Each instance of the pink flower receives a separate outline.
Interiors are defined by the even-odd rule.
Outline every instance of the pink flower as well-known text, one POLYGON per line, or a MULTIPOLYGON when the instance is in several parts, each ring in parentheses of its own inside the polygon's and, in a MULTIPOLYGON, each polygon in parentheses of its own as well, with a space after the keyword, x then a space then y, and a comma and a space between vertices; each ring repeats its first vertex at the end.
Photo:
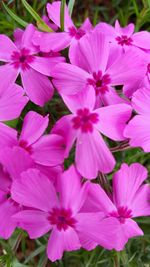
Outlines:
POLYGON ((53 94, 53 87, 50 81, 47 76, 50 76, 51 71, 54 66, 58 61, 54 58, 50 58, 35 56, 39 51, 38 47, 33 46, 31 42, 35 29, 33 25, 29 24, 24 32, 20 31, 16 31, 16 42, 14 43, 5 35, 0 35, 0 60, 7 63, 4 65, 0 66, 0 72, 1 86, 5 89, 15 82, 15 81, 20 73, 22 82, 22 83, 27 95, 29 96, 30 100, 39 105, 42 106, 49 100, 50 100, 53 94))
POLYGON ((115 218, 119 221, 118 228, 116 233, 115 242, 116 242, 115 247, 116 250, 120 250, 124 249, 124 245, 127 243, 129 238, 144 234, 137 224, 132 218, 142 216, 146 216, 150 215, 150 188, 149 184, 142 185, 143 181, 147 178, 147 170, 140 163, 134 163, 129 166, 126 164, 122 164, 121 169, 114 174, 113 179, 113 195, 110 199, 103 189, 97 184, 91 184, 89 190, 89 195, 85 204, 83 208, 83 212, 93 211, 99 211, 104 212, 107 218, 115 218))
POLYGON ((130 139, 130 143, 131 147, 141 147, 146 152, 150 152, 150 104, 150 90, 146 88, 140 88, 140 89, 136 91, 133 95, 132 101, 133 107, 136 111, 138 114, 134 116, 132 120, 129 122, 124 131, 124 136, 130 139))
POLYGON ((78 57, 76 57, 76 66, 71 64, 63 63, 58 64, 55 68, 52 74, 54 78, 53 82, 55 86, 58 90, 61 95, 73 95, 84 90, 85 85, 92 85, 95 90, 96 98, 96 108, 103 104, 104 105, 116 104, 124 102, 128 102, 124 99, 123 100, 111 86, 120 85, 133 84, 140 81, 145 73, 146 69, 145 59, 143 59, 143 56, 132 49, 127 53, 122 55, 110 65, 109 63, 110 49, 110 45, 106 36, 98 31, 99 30, 95 30, 90 34, 85 35, 79 42, 78 53, 78 57))
MULTIPOLYGON (((67 6, 66 6, 65 10, 64 25, 64 32, 51 33, 47 33, 35 32, 33 40, 33 43, 40 46, 40 50, 44 52, 48 52, 52 50, 56 52, 62 50, 67 47, 70 46, 69 51, 69 57, 72 63, 73 64, 77 54, 78 41, 88 32, 90 32, 93 28, 88 18, 85 21, 79 29, 77 29, 70 17, 67 6)), ((47 6, 47 10, 50 20, 52 20, 60 29, 60 10, 61 2, 59 1, 51 3, 53 4, 48 3, 47 6)))
POLYGON ((147 31, 143 31, 134 33, 134 24, 132 23, 123 28, 120 25, 118 20, 116 20, 115 25, 115 27, 112 26, 106 23, 100 22, 96 27, 98 30, 108 36, 110 41, 113 46, 119 46, 117 47, 121 49, 119 50, 125 51, 131 48, 131 47, 135 47, 149 50, 150 48, 150 33, 147 31))
POLYGON ((57 31, 58 30, 58 26, 55 24, 49 21, 51 20, 45 15, 44 16, 43 14, 42 19, 53 31, 57 31))
POLYGON ((30 208, 13 215, 14 221, 18 222, 21 227, 26 230, 31 238, 37 238, 50 231, 51 231, 50 237, 48 242, 47 251, 48 258, 52 261, 62 258, 64 251, 70 251, 79 249, 81 246, 86 249, 91 250, 97 245, 96 240, 101 245, 108 249, 112 249, 114 245, 114 238, 116 230, 116 218, 102 218, 104 217, 103 213, 85 213, 80 211, 86 199, 88 190, 88 182, 81 186, 80 182, 81 178, 74 167, 72 165, 68 170, 63 173, 59 181, 59 195, 55 190, 51 182, 38 171, 34 169, 31 169, 21 174, 21 180, 17 180, 13 183, 12 194, 13 199, 21 204, 30 208))
MULTIPOLYGON (((19 137, 17 139, 17 131, 5 125, 0 125, 0 135, 4 138, 0 141, 0 145, 2 149, 5 147, 11 147, 18 146, 27 151, 30 156, 36 164, 53 167, 57 165, 62 163, 64 158, 64 149, 65 151, 64 141, 62 137, 58 135, 54 134, 50 134, 42 136, 48 125, 48 116, 44 117, 37 113, 32 111, 27 113, 24 119, 22 130, 19 137)), ((3 153, 3 149, 2 151, 1 153, 3 153)))
POLYGON ((143 56, 145 67, 145 72, 141 78, 141 80, 139 81, 135 81, 135 82, 131 84, 131 83, 125 85, 123 89, 124 94, 128 97, 131 98, 132 98, 133 94, 139 89, 143 87, 145 87, 149 89, 150 91, 150 53, 148 52, 146 53, 144 53, 143 56))
POLYGON ((126 96, 128 97, 132 97, 134 93, 135 92, 142 87, 145 87, 149 89, 150 91, 150 55, 149 53, 145 53, 145 58, 146 62, 145 63, 145 68, 146 66, 145 72, 140 82, 135 81, 135 83, 126 85, 123 89, 126 96))
POLYGON ((33 163, 29 156, 27 152, 18 147, 14 147, 16 148, 10 149, 11 148, 4 149, 4 152, 2 160, 2 162, 0 158, 0 163, 3 165, 0 165, 0 219, 1 223, 0 232, 0 237, 7 239, 9 238, 15 229, 18 225, 19 224, 13 221, 15 220, 12 220, 12 215, 13 215, 22 209, 20 205, 15 201, 12 199, 11 194, 11 187, 14 180, 19 178, 21 172, 26 170, 29 168, 33 167, 33 163))
MULTIPOLYGON (((24 96, 24 91, 22 87, 16 84, 11 85, 11 86, 4 88, 2 82, 0 85, 0 121, 5 121, 12 120, 18 118, 21 112, 27 103, 28 101, 28 97, 24 96)), ((1 126, 1 122, 0 124, 1 126)))
POLYGON ((66 145, 66 152, 65 156, 68 157, 69 152, 75 141, 76 141, 76 145, 75 160, 78 171, 80 172, 82 176, 91 179, 96 177, 98 170, 102 172, 107 173, 113 170, 115 164, 115 160, 103 139, 100 133, 101 133, 113 140, 120 141, 126 139, 123 135, 123 131, 125 127, 126 123, 129 119, 131 115, 132 109, 129 105, 123 104, 112 105, 94 110, 95 100, 95 93, 93 87, 87 87, 79 94, 71 96, 63 96, 64 101, 72 113, 63 117, 57 122, 52 130, 52 133, 60 134, 64 137, 66 145))

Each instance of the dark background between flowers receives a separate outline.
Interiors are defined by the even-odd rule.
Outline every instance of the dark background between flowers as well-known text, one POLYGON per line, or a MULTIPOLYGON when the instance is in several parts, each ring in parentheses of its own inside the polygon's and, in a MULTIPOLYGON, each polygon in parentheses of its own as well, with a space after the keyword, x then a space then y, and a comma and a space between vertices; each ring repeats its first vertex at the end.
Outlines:
MULTIPOLYGON (((99 247, 90 252, 83 250, 73 252, 65 253, 62 260, 52 264, 46 257, 45 248, 47 240, 47 235, 34 241, 29 240, 26 233, 18 229, 8 241, 0 240, 0 266, 11 267, 76 267, 110 267, 114 266, 131 267, 150 267, 150 218, 139 218, 136 220, 145 233, 144 237, 136 238, 129 241, 124 251, 117 253, 114 251, 107 251, 99 247)), ((84 19, 89 16, 90 20, 94 25, 100 21, 104 21, 113 24, 117 18, 118 19, 123 27, 130 22, 134 22, 136 31, 143 30, 150 30, 150 0, 137 1, 133 0, 129 1, 125 0, 76 0, 75 3, 72 16, 76 26, 80 26, 84 19)), ((27 105, 23 111, 19 119, 6 123, 10 126, 20 130, 24 115, 30 110, 34 110, 44 115, 49 113, 50 117, 50 122, 47 131, 49 131, 53 124, 62 116, 69 112, 56 92, 53 99, 42 109, 30 102, 27 105)), ((117 165, 115 169, 118 169, 121 163, 125 162, 129 164, 133 162, 139 162, 148 168, 150 174, 150 153, 145 154, 141 149, 126 149, 128 150, 115 152, 115 156, 117 160, 117 165)), ((8 35, 12 37, 12 32, 17 27, 21 27, 8 14, 4 9, 0 0, 0 32, 8 35)), ((3 2, 16 14, 27 22, 36 24, 31 15, 26 11, 21 2, 21 0, 14 0, 6 1, 3 2)), ((41 0, 30 0, 32 1, 27 1, 41 17, 46 12, 45 7, 47 2, 51 2, 53 1, 41 0)), ((68 167, 71 163, 73 159, 74 151, 72 151, 69 159, 65 163, 65 167, 68 167)), ((113 147, 119 144, 111 142, 109 146, 113 147)), ((111 180, 112 174, 107 177, 111 180)))

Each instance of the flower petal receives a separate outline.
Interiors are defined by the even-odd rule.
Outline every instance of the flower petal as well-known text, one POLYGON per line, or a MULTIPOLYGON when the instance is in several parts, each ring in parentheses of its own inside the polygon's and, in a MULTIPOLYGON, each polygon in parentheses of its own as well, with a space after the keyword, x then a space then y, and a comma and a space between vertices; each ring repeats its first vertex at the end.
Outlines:
POLYGON ((52 227, 48 220, 48 214, 42 211, 36 210, 24 210, 22 211, 17 213, 12 217, 13 221, 18 223, 18 225, 26 231, 27 231, 31 239, 34 239, 42 236, 48 232, 52 227))
POLYGON ((150 152, 150 124, 149 115, 147 116, 146 114, 145 116, 141 115, 137 115, 129 122, 124 131, 124 135, 126 138, 130 138, 130 142, 129 142, 131 147, 140 147, 146 152, 150 152))
POLYGON ((44 52, 48 52, 52 51, 57 52, 64 49, 68 47, 71 41, 71 36, 66 32, 60 32, 44 33, 36 31, 35 32, 33 38, 33 42, 35 45, 40 47, 40 51, 44 52))
POLYGON ((106 173, 111 172, 114 167, 115 163, 115 160, 113 156, 106 145, 98 131, 95 130, 91 133, 81 133, 78 137, 77 139, 76 150, 75 160, 78 171, 80 172, 83 177, 90 179, 96 178, 98 171, 100 171, 106 173))
POLYGON ((91 242, 91 241, 95 242, 95 245, 98 244, 103 247, 110 250, 114 248, 116 240, 116 235, 118 228, 119 223, 117 219, 115 218, 104 218, 104 214, 100 212, 96 212, 98 213, 80 213, 75 217, 78 219, 78 223, 76 227, 80 237, 82 246, 88 249, 91 249, 91 244, 89 243, 90 244, 89 248, 87 246, 87 241, 91 242))
POLYGON ((32 158, 33 158, 35 162, 46 166, 55 166, 59 164, 63 163, 64 158, 65 146, 64 140, 63 137, 55 134, 51 134, 44 136, 34 144, 32 146, 33 150, 32 154, 32 158))
POLYGON ((133 108, 140 114, 142 115, 146 115, 149 116, 150 112, 150 90, 147 88, 141 88, 138 90, 133 94, 132 101, 133 108))
POLYGON ((1 151, 0 156, 0 161, 3 166, 7 172, 8 172, 12 179, 16 179, 20 178, 20 175, 21 173, 29 168, 33 168, 34 166, 34 165, 33 161, 28 153, 23 149, 19 147, 14 147, 12 148, 5 148, 1 151))
POLYGON ((129 238, 135 237, 143 235, 143 232, 139 227, 136 222, 131 219, 127 219, 125 223, 119 225, 116 233, 115 242, 116 240, 115 248, 118 252, 119 251, 123 250, 126 243, 128 242, 129 238))
POLYGON ((106 215, 110 213, 112 211, 116 210, 116 208, 115 206, 104 190, 102 189, 100 185, 92 183, 90 183, 88 187, 88 194, 84 207, 84 211, 89 212, 91 212, 92 209, 93 213, 95 211, 100 211, 106 214, 106 215))
POLYGON ((12 202, 13 201, 7 200, 6 201, 0 204, 0 219, 1 223, 0 232, 0 237, 6 239, 10 238, 10 237, 17 226, 17 223, 12 220, 12 215, 19 211, 19 207, 12 202))
POLYGON ((57 57, 50 57, 52 58, 46 57, 40 57, 34 56, 34 60, 30 63, 29 64, 32 68, 38 72, 47 76, 50 76, 52 72, 52 71, 56 64, 60 63, 61 56, 60 58, 59 56, 57 60, 57 57))
POLYGON ((63 116, 63 117, 57 121, 53 128, 51 132, 53 134, 57 134, 61 136, 63 136, 65 143, 66 147, 65 154, 65 158, 67 158, 69 154, 70 150, 74 143, 77 136, 77 131, 72 127, 72 123, 73 115, 72 115, 63 116))
POLYGON ((5 64, 5 65, 0 66, 0 81, 1 79, 0 87, 0 91, 7 89, 9 86, 13 86, 13 85, 16 80, 19 73, 18 69, 16 69, 12 66, 14 65, 9 64, 5 64))
POLYGON ((53 92, 54 90, 52 85, 50 81, 47 77, 31 68, 30 69, 26 69, 26 70, 21 72, 22 83, 25 90, 31 101, 32 101, 36 104, 42 106, 48 101, 52 98, 53 92))
POLYGON ((132 203, 134 200, 135 195, 137 191, 141 185, 143 181, 147 178, 147 170, 142 165, 138 163, 134 163, 129 166, 125 163, 121 165, 121 169, 114 174, 113 179, 113 197, 115 205, 118 207, 126 206, 130 208, 131 206, 132 208, 132 203))
POLYGON ((101 22, 97 24, 95 28, 96 29, 97 29, 101 32, 106 35, 109 35, 109 38, 114 39, 112 38, 116 36, 116 32, 114 27, 107 23, 101 22))
POLYGON ((134 49, 131 49, 125 53, 121 56, 108 68, 107 72, 110 76, 111 80, 111 85, 122 85, 131 83, 131 84, 141 80, 144 77, 146 70, 147 65, 146 64, 145 54, 143 54, 142 50, 140 53, 134 49))
POLYGON ((144 216, 149 216, 150 214, 150 188, 149 184, 148 184, 141 186, 137 191, 135 195, 131 204, 131 208, 133 212, 133 217, 144 216))
POLYGON ((56 206, 58 203, 56 192, 53 185, 52 184, 48 178, 41 173, 36 169, 29 169, 26 171, 21 173, 21 179, 18 179, 14 181, 12 186, 11 193, 13 199, 17 202, 24 206, 29 207, 40 209, 44 211, 50 211, 52 207, 56 206))
POLYGON ((55 68, 52 74, 53 79, 53 83, 60 93, 60 94, 73 95, 81 91, 83 87, 85 87, 87 80, 87 79, 89 76, 89 74, 77 66, 66 63, 59 63, 55 68))
POLYGON ((72 95, 62 95, 63 100, 72 113, 76 113, 76 112, 78 109, 87 108, 90 110, 93 110, 95 105, 95 99, 96 101, 95 95, 95 91, 93 87, 91 86, 86 86, 82 91, 76 94, 72 95))
POLYGON ((150 33, 147 31, 143 31, 135 33, 132 37, 133 41, 133 44, 137 46, 138 47, 139 47, 143 49, 148 49, 149 51, 150 45, 150 33))
POLYGON ((123 97, 119 96, 119 95, 115 89, 111 87, 109 87, 108 91, 104 92, 106 93, 101 93, 98 95, 97 96, 96 104, 96 108, 98 108, 102 106, 102 105, 105 106, 117 104, 123 103, 131 105, 130 104, 130 102, 126 99, 123 97))
POLYGON ((104 73, 108 61, 109 51, 109 42, 106 36, 102 33, 97 30, 94 30, 91 34, 87 34, 83 37, 80 39, 79 44, 80 51, 79 54, 80 60, 86 62, 88 72, 92 73, 100 71, 101 69, 102 73, 104 73))
POLYGON ((27 103, 28 101, 28 97, 24 96, 24 91, 22 87, 16 84, 13 84, 13 85, 7 88, 3 89, 3 91, 1 90, 2 88, 0 88, 1 92, 0 105, 0 120, 3 121, 11 120, 19 117, 20 114, 24 107, 27 103))
POLYGON ((10 38, 3 34, 0 34, 0 61, 9 62, 11 61, 11 57, 13 52, 16 51, 18 51, 17 47, 15 45, 11 40, 10 38))
POLYGON ((120 35, 126 35, 130 37, 133 33, 134 32, 134 28, 135 28, 133 23, 128 24, 126 27, 121 27, 118 20, 117 19, 115 23, 115 27, 116 33, 118 33, 120 35))
POLYGON ((48 125, 49 120, 47 115, 44 117, 37 113, 33 111, 29 111, 26 115, 24 119, 22 130, 19 139, 19 141, 24 140, 22 141, 27 141, 28 145, 30 145, 37 141, 43 134, 45 131, 48 125))
POLYGON ((9 127, 3 123, 0 122, 0 149, 4 149, 6 147, 11 147, 15 145, 17 145, 17 131, 14 129, 9 127))
POLYGON ((14 38, 14 42, 17 47, 17 48, 21 48, 21 42, 24 31, 22 29, 18 28, 16 28, 13 34, 14 38))
POLYGON ((58 186, 60 194, 60 200, 64 208, 73 210, 75 213, 79 210, 80 210, 82 206, 84 203, 86 196, 87 198, 88 187, 88 183, 85 183, 82 187, 81 184, 81 177, 79 173, 77 171, 74 165, 70 165, 72 166, 67 170, 62 173, 58 179, 58 186))
POLYGON ((21 47, 23 48, 27 48, 30 52, 30 54, 32 54, 36 53, 40 51, 39 48, 40 47, 35 46, 32 41, 33 36, 36 30, 36 29, 33 24, 28 24, 28 25, 22 35, 21 43, 21 47))
POLYGON ((55 229, 53 230, 51 234, 48 242, 47 253, 49 259, 53 262, 62 258, 64 251, 72 251, 80 249, 81 245, 78 237, 77 234, 73 228, 69 227, 66 231, 59 231, 55 229))
MULTIPOLYGON (((60 26, 60 13, 61 5, 61 1, 59 1, 55 2, 57 1, 53 2, 52 4, 48 3, 46 7, 47 9, 48 15, 51 21, 52 20, 59 28, 60 26)), ((67 30, 71 27, 75 27, 72 20, 71 19, 70 15, 69 14, 68 8, 69 7, 65 6, 64 23, 65 31, 69 31, 67 30)))
POLYGON ((86 18, 82 25, 81 25, 80 29, 84 30, 86 32, 92 31, 94 27, 93 27, 92 23, 91 23, 89 18, 86 18))
POLYGON ((129 120, 132 113, 132 107, 131 109, 130 105, 122 104, 118 104, 116 105, 112 105, 105 107, 99 108, 101 109, 96 109, 95 112, 99 114, 99 121, 95 126, 99 131, 105 135, 113 140, 120 141, 126 139, 123 134, 127 121, 129 120), (111 113, 111 117, 110 115, 111 113), (109 124, 109 128, 108 126, 109 124))

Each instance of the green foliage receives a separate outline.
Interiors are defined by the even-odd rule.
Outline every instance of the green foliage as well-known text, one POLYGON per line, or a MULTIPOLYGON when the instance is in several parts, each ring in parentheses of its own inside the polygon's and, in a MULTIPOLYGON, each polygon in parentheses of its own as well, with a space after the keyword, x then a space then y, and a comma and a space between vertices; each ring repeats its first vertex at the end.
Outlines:
POLYGON ((6 6, 4 2, 2 2, 3 6, 6 11, 12 18, 13 19, 19 24, 23 27, 25 27, 29 24, 23 20, 11 11, 11 9, 10 9, 6 6))
POLYGON ((38 28, 43 31, 47 32, 51 32, 53 31, 41 18, 34 9, 30 6, 26 0, 21 0, 22 3, 26 9, 35 20, 36 20, 38 28))
POLYGON ((70 15, 71 16, 73 11, 74 3, 75 5, 75 0, 69 0, 68 7, 70 15))
POLYGON ((64 30, 64 22, 65 10, 66 0, 62 0, 61 3, 60 17, 60 27, 63 32, 64 30))

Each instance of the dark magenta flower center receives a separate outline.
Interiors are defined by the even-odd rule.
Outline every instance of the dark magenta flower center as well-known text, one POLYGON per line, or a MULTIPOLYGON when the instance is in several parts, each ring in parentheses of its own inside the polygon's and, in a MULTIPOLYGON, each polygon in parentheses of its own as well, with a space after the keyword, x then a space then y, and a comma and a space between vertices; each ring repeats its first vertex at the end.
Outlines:
POLYGON ((27 141, 23 140, 20 140, 19 142, 19 146, 24 149, 30 154, 32 154, 32 146, 30 145, 28 145, 27 141))
POLYGON ((76 37, 74 38, 78 40, 85 35, 85 31, 81 29, 82 28, 77 29, 74 27, 70 27, 69 29, 69 33, 71 37, 76 37))
POLYGON ((107 90, 108 91, 109 90, 109 86, 111 82, 110 76, 107 74, 102 75, 102 71, 98 71, 98 73, 94 72, 93 74, 93 78, 88 78, 88 84, 93 86, 95 90, 97 96, 98 95, 101 93, 101 94, 105 94, 107 90))
POLYGON ((10 199, 11 197, 11 193, 9 192, 7 192, 6 197, 6 199, 10 199))
POLYGON ((34 55, 33 57, 30 53, 30 50, 29 50, 25 48, 21 49, 18 53, 18 51, 14 51, 11 56, 11 58, 13 62, 13 66, 16 68, 22 68, 20 69, 25 70, 29 68, 29 63, 31 63, 34 59, 34 55))
POLYGON ((150 73, 150 62, 147 66, 147 72, 150 73))
POLYGON ((59 231, 60 230, 64 230, 64 231, 68 229, 68 227, 72 227, 74 228, 76 223, 77 223, 76 219, 72 217, 72 211, 70 209, 58 208, 53 208, 48 218, 49 222, 53 225, 56 225, 59 231))
POLYGON ((72 119, 73 125, 74 128, 77 129, 81 129, 81 131, 85 133, 88 132, 92 132, 93 130, 93 124, 96 124, 99 120, 99 115, 96 113, 91 113, 88 108, 83 108, 85 109, 81 109, 77 110, 77 116, 76 116, 72 119))
POLYGON ((117 41, 119 45, 124 46, 125 45, 129 46, 132 45, 133 40, 131 40, 133 39, 125 35, 121 35, 123 36, 118 36, 116 37, 116 41, 117 41))
POLYGON ((118 218, 121 223, 125 223, 125 220, 131 218, 132 218, 132 210, 125 206, 120 206, 117 211, 113 211, 109 214, 113 217, 114 217, 118 218))

